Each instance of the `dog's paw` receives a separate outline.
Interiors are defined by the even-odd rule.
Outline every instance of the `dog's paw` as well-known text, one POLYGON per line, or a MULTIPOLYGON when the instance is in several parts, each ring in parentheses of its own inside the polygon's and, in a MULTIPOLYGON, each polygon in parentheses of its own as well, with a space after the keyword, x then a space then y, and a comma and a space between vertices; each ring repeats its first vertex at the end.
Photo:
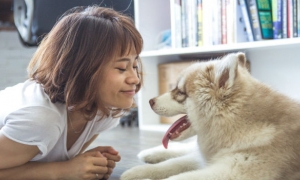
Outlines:
POLYGON ((130 169, 126 171, 121 175, 120 180, 145 180, 151 178, 148 171, 147 170, 147 165, 140 165, 142 166, 137 166, 130 169))
POLYGON ((163 161, 166 160, 166 156, 163 155, 165 154, 164 152, 165 150, 161 147, 163 146, 160 146, 156 147, 148 149, 142 151, 137 155, 140 160, 146 163, 153 164, 155 164, 163 161))
POLYGON ((151 164, 156 164, 167 160, 173 158, 181 156, 186 154, 186 150, 182 148, 173 148, 165 149, 162 145, 147 149, 142 151, 137 155, 140 160, 146 163, 151 164))

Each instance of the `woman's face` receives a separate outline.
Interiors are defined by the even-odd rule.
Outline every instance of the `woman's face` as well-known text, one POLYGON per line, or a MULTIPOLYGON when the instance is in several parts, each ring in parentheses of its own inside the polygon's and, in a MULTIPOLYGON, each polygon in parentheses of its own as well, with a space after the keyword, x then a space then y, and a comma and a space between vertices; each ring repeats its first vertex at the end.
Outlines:
POLYGON ((135 51, 131 51, 128 55, 122 57, 118 57, 105 67, 104 72, 104 78, 101 79, 99 96, 104 104, 108 107, 123 108, 121 109, 129 108, 132 106, 134 99, 135 92, 137 84, 139 84, 140 80, 137 73, 138 64, 137 60, 138 56, 136 55, 135 51))

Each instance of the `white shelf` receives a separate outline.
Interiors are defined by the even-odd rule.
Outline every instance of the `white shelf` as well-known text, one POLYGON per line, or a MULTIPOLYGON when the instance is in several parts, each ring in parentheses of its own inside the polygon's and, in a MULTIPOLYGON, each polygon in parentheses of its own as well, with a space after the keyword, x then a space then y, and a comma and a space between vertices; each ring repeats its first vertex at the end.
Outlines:
POLYGON ((278 47, 284 46, 288 46, 298 44, 300 44, 300 38, 293 38, 291 39, 287 39, 269 40, 250 42, 239 43, 233 44, 217 45, 205 47, 180 48, 174 49, 175 48, 156 50, 144 51, 141 53, 141 57, 154 57, 176 55, 183 55, 198 54, 217 53, 224 52, 241 51, 255 49, 278 47))

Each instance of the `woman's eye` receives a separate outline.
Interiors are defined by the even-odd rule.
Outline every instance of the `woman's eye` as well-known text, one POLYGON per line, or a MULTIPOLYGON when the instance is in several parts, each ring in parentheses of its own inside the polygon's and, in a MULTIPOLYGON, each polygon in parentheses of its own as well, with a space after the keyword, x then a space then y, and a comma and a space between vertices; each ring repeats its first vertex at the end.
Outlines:
POLYGON ((138 69, 138 66, 133 66, 134 69, 138 69))
POLYGON ((123 72, 126 71, 126 69, 120 68, 115 68, 118 69, 118 70, 123 72))

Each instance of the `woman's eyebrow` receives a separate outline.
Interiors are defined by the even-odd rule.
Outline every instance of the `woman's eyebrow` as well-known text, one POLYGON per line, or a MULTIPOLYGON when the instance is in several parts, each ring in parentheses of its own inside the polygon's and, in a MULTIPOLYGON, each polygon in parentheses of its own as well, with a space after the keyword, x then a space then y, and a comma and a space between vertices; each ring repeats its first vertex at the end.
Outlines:
POLYGON ((116 60, 116 62, 131 61, 130 60, 129 58, 123 58, 116 60))
MULTIPOLYGON (((126 58, 121 58, 116 60, 116 62, 130 61, 132 59, 128 58, 124 57, 126 58)), ((133 59, 136 60, 140 57, 138 56, 137 56, 133 59)))

